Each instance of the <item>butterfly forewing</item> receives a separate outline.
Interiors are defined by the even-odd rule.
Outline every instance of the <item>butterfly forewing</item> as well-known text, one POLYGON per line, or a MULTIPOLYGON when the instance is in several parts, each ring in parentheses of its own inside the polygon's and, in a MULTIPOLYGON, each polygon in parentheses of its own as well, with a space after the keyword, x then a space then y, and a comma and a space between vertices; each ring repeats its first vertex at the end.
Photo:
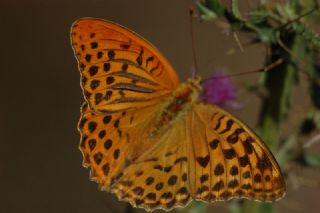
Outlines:
POLYGON ((81 19, 74 23, 71 32, 72 44, 79 63, 79 67, 81 74, 81 83, 85 97, 91 108, 97 111, 104 112, 114 112, 145 107, 159 103, 162 97, 166 97, 179 83, 178 77, 171 66, 163 56, 148 42, 134 33, 114 23, 102 20, 89 18, 87 19, 81 19))

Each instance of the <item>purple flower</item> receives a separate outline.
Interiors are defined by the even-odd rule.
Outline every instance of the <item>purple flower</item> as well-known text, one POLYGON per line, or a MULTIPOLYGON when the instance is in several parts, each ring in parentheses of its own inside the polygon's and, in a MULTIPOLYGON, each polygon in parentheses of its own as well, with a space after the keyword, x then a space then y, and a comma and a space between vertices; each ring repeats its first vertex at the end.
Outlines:
POLYGON ((209 80, 206 80, 203 85, 203 91, 202 98, 208 102, 209 103, 215 104, 220 106, 224 108, 229 108, 235 110, 239 109, 240 105, 235 101, 237 95, 235 86, 234 85, 229 77, 223 77, 227 75, 224 72, 220 71, 216 71, 209 80))

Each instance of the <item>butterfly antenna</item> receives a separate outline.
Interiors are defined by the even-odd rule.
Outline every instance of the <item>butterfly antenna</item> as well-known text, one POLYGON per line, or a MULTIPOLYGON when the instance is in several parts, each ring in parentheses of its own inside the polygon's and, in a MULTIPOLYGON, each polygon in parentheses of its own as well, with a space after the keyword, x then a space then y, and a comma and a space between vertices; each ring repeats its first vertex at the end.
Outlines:
POLYGON ((219 76, 209 78, 201 80, 201 84, 209 80, 215 79, 226 78, 238 76, 254 73, 260 73, 267 72, 271 70, 275 67, 278 66, 283 63, 283 59, 281 58, 268 65, 263 68, 262 68, 255 70, 244 72, 232 74, 219 76))
POLYGON ((190 21, 190 30, 192 46, 193 62, 194 60, 195 71, 192 72, 192 78, 195 78, 196 74, 197 74, 198 68, 196 54, 195 41, 194 37, 193 24, 193 17, 194 11, 191 7, 189 11, 190 21))

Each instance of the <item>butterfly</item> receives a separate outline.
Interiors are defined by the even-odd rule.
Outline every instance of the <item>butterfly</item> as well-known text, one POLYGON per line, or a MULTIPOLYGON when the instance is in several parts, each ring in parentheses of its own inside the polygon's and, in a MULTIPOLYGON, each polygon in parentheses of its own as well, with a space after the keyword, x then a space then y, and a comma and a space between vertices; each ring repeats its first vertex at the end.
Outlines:
POLYGON ((234 198, 244 198, 265 201, 277 201, 285 195, 285 184, 280 168, 272 154, 263 142, 248 126, 226 111, 199 98, 202 92, 201 78, 197 76, 180 83, 176 72, 167 60, 152 44, 132 31, 113 22, 94 18, 81 18, 74 23, 71 30, 71 43, 79 65, 81 84, 85 101, 81 108, 81 116, 78 126, 81 135, 80 148, 83 155, 83 165, 90 168, 90 178, 99 184, 101 189, 115 194, 121 200, 129 201, 134 207, 141 207, 147 210, 162 209, 167 210, 185 206, 193 199, 207 202, 224 201, 234 198))

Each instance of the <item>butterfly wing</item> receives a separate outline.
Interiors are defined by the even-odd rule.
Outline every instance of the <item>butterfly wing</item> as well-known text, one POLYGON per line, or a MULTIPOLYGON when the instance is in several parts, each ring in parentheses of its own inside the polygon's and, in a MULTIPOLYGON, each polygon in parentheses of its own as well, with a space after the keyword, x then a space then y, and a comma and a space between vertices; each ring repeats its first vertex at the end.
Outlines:
POLYGON ((187 205, 192 198, 206 202, 223 201, 233 198, 245 198, 263 201, 274 201, 283 197, 285 192, 285 184, 279 167, 272 154, 259 138, 245 125, 233 116, 216 106, 199 102, 194 104, 186 116, 182 117, 160 136, 155 138, 145 138, 149 143, 154 145, 125 169, 123 175, 119 181, 112 189, 120 198, 128 201, 134 206, 142 207, 148 210, 159 208, 169 210, 175 207, 187 205))
MULTIPOLYGON (((204 103, 195 103, 189 112, 171 125, 165 132, 154 137, 147 134, 152 128, 154 121, 152 117, 158 109, 150 110, 145 109, 135 115, 135 124, 126 123, 131 116, 125 114, 121 123, 127 127, 134 126, 134 128, 120 129, 125 135, 138 136, 130 140, 130 145, 126 143, 127 138, 116 143, 114 148, 106 152, 103 161, 107 164, 108 172, 113 174, 104 174, 104 163, 96 166, 96 162, 89 164, 93 170, 95 175, 100 172, 99 180, 102 188, 114 192, 119 198, 130 202, 133 206, 145 208, 147 210, 162 209, 169 210, 178 206, 186 206, 192 198, 209 202, 228 200, 232 198, 245 198, 266 201, 276 201, 285 195, 285 184, 280 169, 271 153, 259 138, 241 122, 233 116, 218 107, 204 103), (114 152, 121 147, 122 158, 114 159, 114 152), (115 166, 111 170, 110 162, 115 166), (147 120, 145 115, 149 116, 147 120)), ((95 161, 95 154, 91 150, 88 138, 85 147, 84 156, 88 155, 91 161, 95 161)), ((111 132, 118 132, 114 128, 117 118, 106 127, 102 127, 100 131, 111 129, 111 132)), ((95 137, 99 137, 99 130, 95 137)), ((105 149, 101 143, 101 150, 105 149)))
POLYGON ((122 176, 112 188, 112 191, 117 195, 119 199, 128 201, 135 207, 141 207, 147 210, 162 209, 167 210, 167 211, 178 206, 185 206, 191 201, 191 197, 189 189, 188 170, 188 161, 186 141, 186 122, 185 118, 182 118, 161 134, 155 137, 149 137, 144 139, 148 144, 155 144, 147 150, 134 161, 124 170, 122 176))
POLYGON ((133 32, 117 24, 103 20, 91 18, 85 18, 77 21, 73 24, 71 31, 71 40, 74 51, 79 63, 79 68, 81 75, 81 84, 85 98, 91 108, 100 112, 115 112, 140 108, 158 103, 162 100, 161 97, 166 97, 179 84, 179 80, 173 68, 161 53, 150 43, 133 32))
POLYGON ((80 120, 78 126, 81 136, 80 150, 82 151, 84 159, 83 165, 91 168, 91 178, 100 184, 102 188, 107 190, 121 175, 122 170, 135 158, 151 145, 143 142, 140 138, 149 128, 153 127, 154 120, 162 108, 163 103, 180 82, 173 68, 157 49, 147 41, 129 30, 112 22, 90 18, 85 18, 77 21, 73 24, 71 31, 71 40, 74 51, 79 63, 81 78, 81 84, 86 102, 82 107, 80 120))
POLYGON ((97 114, 89 107, 87 103, 84 103, 81 109, 81 118, 78 124, 78 128, 81 134, 81 141, 79 147, 83 155, 83 166, 91 168, 90 176, 92 180, 98 182, 102 189, 109 190, 111 185, 115 183, 117 179, 121 176, 123 170, 135 159, 139 156, 152 145, 145 140, 140 140, 144 137, 147 137, 147 134, 153 126, 154 121, 161 106, 156 106, 143 108, 143 110, 137 110, 126 112, 118 112, 110 114, 97 114))
POLYGON ((190 159, 189 168, 189 173, 191 182, 190 189, 195 199, 209 201, 224 200, 228 200, 235 197, 239 197, 264 201, 274 201, 283 197, 285 192, 285 184, 279 167, 272 154, 261 140, 247 126, 230 114, 216 106, 200 102, 194 104, 188 118, 189 127, 187 131, 190 135, 190 140, 192 145, 189 156, 194 156, 190 159))

